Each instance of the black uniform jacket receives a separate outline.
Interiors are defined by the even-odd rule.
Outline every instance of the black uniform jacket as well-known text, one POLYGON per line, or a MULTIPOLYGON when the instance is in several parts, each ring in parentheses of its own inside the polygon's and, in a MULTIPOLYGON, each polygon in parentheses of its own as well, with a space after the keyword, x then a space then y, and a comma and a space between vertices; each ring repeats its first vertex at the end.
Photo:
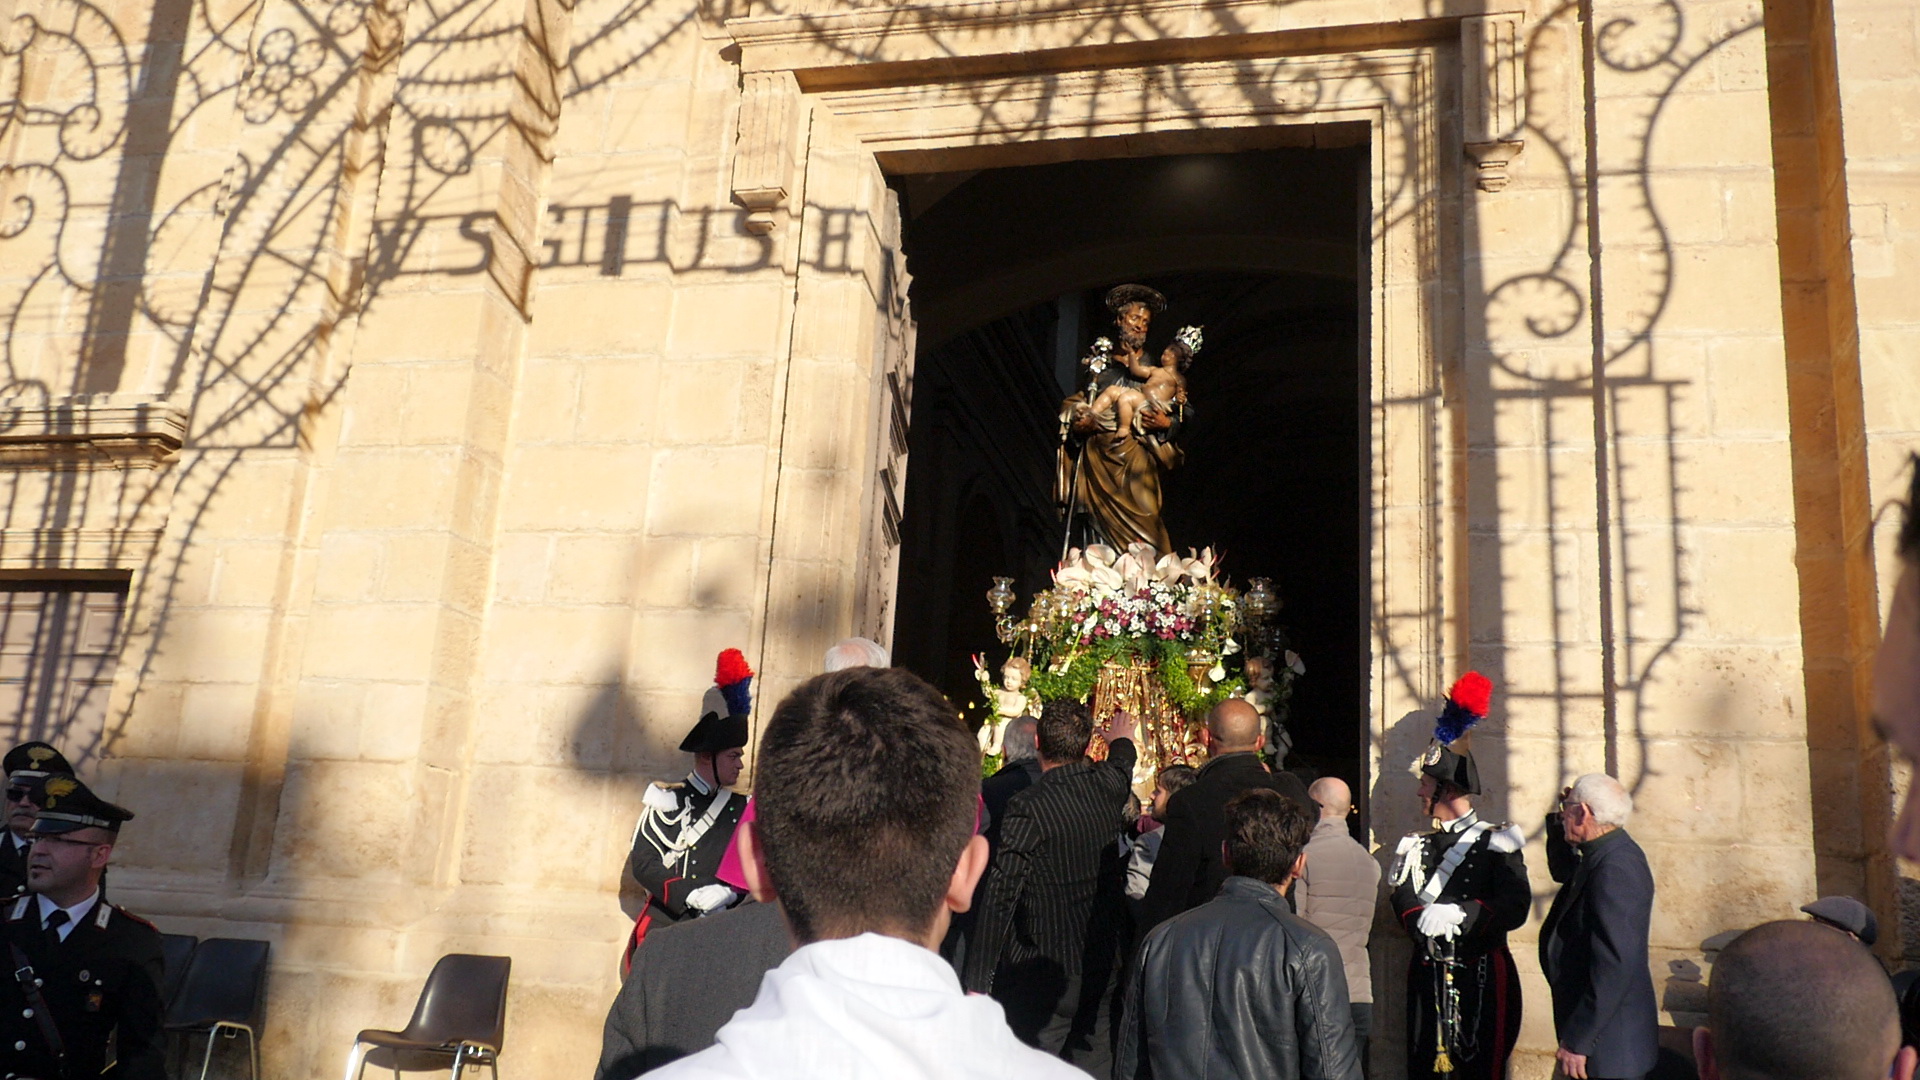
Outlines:
POLYGON ((163 968, 161 933, 154 926, 101 899, 61 942, 51 942, 42 927, 37 896, 23 896, 9 903, 0 932, 9 947, 4 975, 0 975, 0 1076, 68 1080, 108 1075, 117 1080, 165 1080, 160 984, 163 968), (23 954, 65 1046, 66 1066, 63 1073, 32 1010, 12 949, 23 954), (109 1037, 114 1041, 115 1061, 109 1074, 109 1037))
POLYGON ((749 902, 708 917, 651 931, 635 953, 631 970, 609 1011, 603 1032, 603 1050, 594 1080, 628 1080, 713 1045, 717 1031, 740 1009, 753 1003, 765 974, 787 958, 794 946, 778 904, 749 902))
POLYGON ((966 957, 968 989, 988 991, 997 962, 1049 961, 1064 975, 1110 975, 1124 936, 1124 862, 1117 846, 1137 752, 1131 739, 1115 739, 1102 763, 1085 759, 1054 768, 1009 801, 979 923, 979 936, 966 957))
POLYGON ((691 781, 674 784, 656 784, 653 788, 673 798, 676 809, 663 814, 649 806, 643 813, 635 833, 629 866, 636 881, 648 890, 655 911, 676 922, 699 914, 687 908, 686 897, 694 890, 716 882, 715 875, 744 810, 747 797, 719 788, 703 793, 691 781), (664 859, 654 832, 663 833, 669 842, 700 821, 723 791, 729 798, 719 814, 689 850, 683 866, 676 854, 671 863, 664 859), (678 820, 680 824, 669 824, 668 819, 678 820))
POLYGON ((1169 799, 1164 834, 1146 894, 1139 906, 1139 926, 1142 932, 1178 913, 1213 899, 1227 875, 1220 855, 1227 831, 1225 807, 1232 797, 1253 787, 1266 787, 1286 795, 1317 818, 1318 808, 1311 802, 1304 784, 1293 773, 1268 771, 1254 752, 1228 753, 1209 761, 1200 769, 1195 781, 1169 799))
POLYGON ((0 899, 10 899, 25 892, 27 883, 26 848, 18 847, 12 834, 0 822, 0 899))
MULTIPOLYGON (((1434 902, 1457 904, 1465 911, 1465 919, 1454 942, 1455 955, 1463 959, 1479 956, 1505 944, 1507 934, 1524 923, 1530 911, 1532 896, 1520 846, 1524 839, 1514 826, 1499 826, 1480 833, 1434 902)), ((1412 874, 1393 884, 1392 901, 1396 916, 1416 943, 1416 959, 1426 956, 1426 940, 1416 927, 1426 903, 1420 899, 1412 874)), ((1421 835, 1418 851, 1407 850, 1401 858, 1418 860, 1426 878, 1432 876, 1467 829, 1448 828, 1421 835)), ((1460 825, 1471 826, 1478 818, 1461 819, 1460 825)))
POLYGON ((1134 964, 1118 1036, 1114 1080, 1222 1080, 1293 1077, 1303 1080, 1359 1080, 1361 1073, 1342 959, 1336 945, 1325 932, 1296 916, 1271 885, 1249 877, 1230 876, 1215 900, 1164 922, 1147 937, 1134 964))
POLYGON ((1549 868, 1563 884, 1539 933, 1541 967, 1551 988, 1558 1043, 1569 1051, 1586 1056, 1589 1077, 1634 1077, 1651 1071, 1658 1055, 1657 1000, 1649 968, 1648 948, 1654 883, 1644 851, 1622 828, 1580 845, 1578 860, 1568 874, 1569 852, 1557 819, 1548 819, 1549 868))

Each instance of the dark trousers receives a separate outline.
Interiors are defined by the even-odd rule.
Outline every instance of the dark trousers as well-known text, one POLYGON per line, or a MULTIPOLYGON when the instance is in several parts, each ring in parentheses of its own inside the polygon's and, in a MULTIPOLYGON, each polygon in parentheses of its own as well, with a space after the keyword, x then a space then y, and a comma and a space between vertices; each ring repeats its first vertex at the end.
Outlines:
POLYGON ((1364 1077, 1370 1075, 1370 1044, 1372 1005, 1369 1001, 1350 1003, 1350 1010, 1354 1032, 1356 1048, 1364 1077))
POLYGON ((1037 960, 1001 965, 994 976, 992 996, 1003 1005, 1010 1029, 1024 1042, 1059 1057, 1094 1076, 1105 1078, 1111 1074, 1113 1049, 1111 1020, 1118 981, 1107 971, 1096 979, 1064 971, 1056 962, 1037 960))

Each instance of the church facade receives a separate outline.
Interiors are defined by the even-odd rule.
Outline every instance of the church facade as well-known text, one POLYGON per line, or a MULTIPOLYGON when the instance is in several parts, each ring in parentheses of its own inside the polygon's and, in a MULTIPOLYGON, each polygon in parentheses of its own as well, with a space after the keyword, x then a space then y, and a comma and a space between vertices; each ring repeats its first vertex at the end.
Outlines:
MULTIPOLYGON (((1627 782, 1658 883, 1651 961, 1667 1025, 1698 1016, 1716 937, 1841 891, 1878 907, 1889 960, 1920 951, 1897 931, 1912 889, 1883 842, 1898 770, 1869 730, 1868 676, 1892 565, 1890 504, 1920 443, 1920 12, 1901 0, 1100 0, 932 0, 918 5, 791 0, 0 0, 0 350, 7 382, 0 404, 0 674, 20 735, 56 741, 105 795, 135 811, 112 871, 114 898, 175 931, 273 941, 265 1068, 274 1077, 331 1076, 360 1028, 401 1026, 428 968, 447 951, 514 957, 506 1067, 559 1077, 591 1070, 635 902, 622 870, 645 781, 685 772, 678 745, 727 646, 754 662, 761 716, 844 635, 894 639, 918 327, 901 192, 921 178, 1084 160, 1302 149, 1359 155, 1363 228, 1273 253, 1358 298, 1365 716, 1300 720, 1363 725, 1375 845, 1418 826, 1409 772, 1443 688, 1470 666, 1500 686, 1494 715, 1474 735, 1492 814, 1522 824, 1541 915, 1550 896, 1539 822, 1566 781, 1603 768, 1627 782)), ((1385 922, 1375 952, 1380 1066, 1393 1071, 1403 945, 1385 922)), ((1552 1028, 1536 963, 1519 947, 1529 1005, 1517 1071, 1549 1075, 1552 1028)), ((1020 292, 1010 279, 964 295, 984 310, 1020 292)))

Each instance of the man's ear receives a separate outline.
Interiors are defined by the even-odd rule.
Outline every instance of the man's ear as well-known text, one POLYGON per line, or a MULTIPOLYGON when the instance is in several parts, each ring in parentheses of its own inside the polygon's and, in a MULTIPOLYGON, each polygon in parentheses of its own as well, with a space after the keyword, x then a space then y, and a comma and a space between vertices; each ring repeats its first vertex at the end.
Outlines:
POLYGON ((742 874, 749 892, 755 900, 763 903, 777 900, 778 896, 766 866, 764 854, 757 831, 756 822, 743 822, 737 827, 734 842, 740 857, 742 874))
POLYGON ((1920 1051, 1912 1046, 1903 1046, 1897 1053, 1890 1071, 1890 1080, 1912 1080, 1916 1067, 1916 1062, 1920 1060, 1920 1051))
MULTIPOLYGON (((1694 1027, 1692 1034, 1692 1046, 1698 1074, 1700 1080, 1721 1080, 1713 1049, 1712 1034, 1706 1026, 1694 1027)), ((1911 1057, 1909 1057, 1909 1068, 1911 1068, 1911 1057)), ((1905 1080, 1897 1077, 1896 1080, 1905 1080)))
POLYGON ((1307 865, 1308 858, 1307 853, 1303 850, 1296 859, 1291 869, 1291 875, 1294 879, 1298 879, 1303 875, 1307 865))
POLYGON ((984 837, 976 834, 969 840, 956 863, 944 900, 947 910, 956 913, 964 913, 970 909, 976 887, 988 864, 990 851, 988 843, 984 837))

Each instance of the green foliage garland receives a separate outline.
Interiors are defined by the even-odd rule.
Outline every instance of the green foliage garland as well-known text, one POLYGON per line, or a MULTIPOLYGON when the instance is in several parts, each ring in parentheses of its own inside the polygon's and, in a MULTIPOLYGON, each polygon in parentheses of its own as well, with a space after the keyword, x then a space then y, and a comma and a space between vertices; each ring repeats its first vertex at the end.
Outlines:
POLYGON ((1035 670, 1031 687, 1043 702, 1062 700, 1084 701, 1091 695, 1102 667, 1107 661, 1132 657, 1144 659, 1153 667, 1172 704, 1185 715, 1192 716, 1203 713, 1245 686, 1238 674, 1202 690, 1187 672, 1187 644, 1178 640, 1123 637, 1103 640, 1092 644, 1077 652, 1064 671, 1055 672, 1049 668, 1035 670))

